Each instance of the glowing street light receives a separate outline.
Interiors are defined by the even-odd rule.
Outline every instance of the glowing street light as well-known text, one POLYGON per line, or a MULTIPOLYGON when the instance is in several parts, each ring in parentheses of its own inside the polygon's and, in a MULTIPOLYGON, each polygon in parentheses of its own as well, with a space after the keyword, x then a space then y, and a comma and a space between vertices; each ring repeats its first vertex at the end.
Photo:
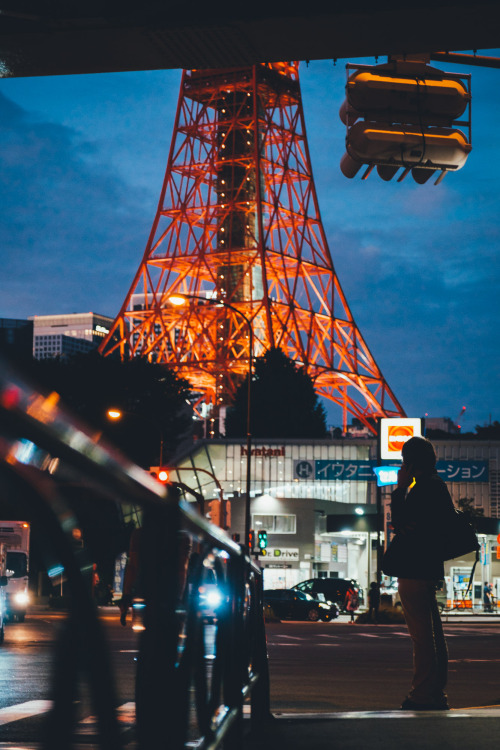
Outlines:
MULTIPOLYGON (((151 423, 151 420, 139 413, 122 410, 118 408, 113 407, 106 410, 106 416, 111 420, 116 422, 122 419, 124 415, 129 416, 136 418, 141 419, 145 422, 151 423)), ((163 446, 164 442, 163 435, 163 430, 161 426, 162 425, 158 425, 160 432, 160 452, 159 465, 162 466, 163 464, 163 446)))

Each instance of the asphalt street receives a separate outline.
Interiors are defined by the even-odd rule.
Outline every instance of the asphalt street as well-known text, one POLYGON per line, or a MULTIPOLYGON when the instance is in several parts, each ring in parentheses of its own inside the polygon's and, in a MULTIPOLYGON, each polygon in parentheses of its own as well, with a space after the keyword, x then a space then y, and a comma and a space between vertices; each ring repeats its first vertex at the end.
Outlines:
MULTIPOLYGON (((274 716, 286 720, 280 727, 285 728, 290 717, 295 717, 302 727, 307 718, 322 716, 344 722, 354 718, 392 718, 401 722, 397 710, 410 684, 412 661, 411 644, 404 625, 350 625, 345 617, 331 623, 289 622, 267 623, 267 632, 271 686, 271 708, 274 716)), ((64 617, 51 611, 39 611, 29 615, 24 623, 11 623, 7 626, 5 642, 0 649, 0 748, 23 747, 39 740, 44 717, 50 707, 50 677, 53 651, 64 617)), ((496 619, 458 618, 444 625, 450 653, 449 694, 452 715, 464 717, 470 708, 476 717, 480 706, 498 706, 500 716, 500 625, 496 619)), ((134 697, 134 680, 137 652, 136 636, 130 629, 119 626, 118 610, 102 609, 101 617, 107 636, 117 683, 118 716, 126 745, 132 741, 135 714, 134 697)), ((79 696, 77 738, 89 747, 96 735, 97 725, 88 696, 83 688, 79 696)), ((324 729, 324 742, 331 735, 324 729)), ((344 745, 350 731, 345 729, 344 745)), ((308 734, 304 728, 304 743, 308 734)))

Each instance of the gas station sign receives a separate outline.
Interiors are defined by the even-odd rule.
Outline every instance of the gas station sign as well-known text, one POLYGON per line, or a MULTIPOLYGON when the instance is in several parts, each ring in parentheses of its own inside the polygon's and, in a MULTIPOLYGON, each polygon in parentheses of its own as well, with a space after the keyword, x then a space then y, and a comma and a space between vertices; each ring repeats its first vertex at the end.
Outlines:
POLYGON ((422 420, 419 418, 382 418, 380 421, 380 456, 382 459, 397 460, 401 460, 402 456, 402 448, 405 442, 413 437, 418 437, 422 436, 422 420))

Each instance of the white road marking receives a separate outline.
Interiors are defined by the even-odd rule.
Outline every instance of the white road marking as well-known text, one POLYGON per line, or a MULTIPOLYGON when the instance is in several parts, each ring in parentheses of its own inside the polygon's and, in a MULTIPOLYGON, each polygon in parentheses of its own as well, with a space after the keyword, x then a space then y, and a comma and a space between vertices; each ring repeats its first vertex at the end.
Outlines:
POLYGON ((44 700, 33 700, 0 709, 0 725, 5 724, 47 712, 52 708, 52 701, 44 700))

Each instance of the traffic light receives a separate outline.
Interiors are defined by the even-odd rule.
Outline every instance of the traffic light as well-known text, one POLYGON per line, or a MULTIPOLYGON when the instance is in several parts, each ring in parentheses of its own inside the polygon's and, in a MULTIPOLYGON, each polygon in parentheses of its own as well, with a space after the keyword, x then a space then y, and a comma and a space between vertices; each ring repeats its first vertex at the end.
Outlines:
POLYGON ((259 530, 258 533, 258 546, 260 550, 262 550, 266 549, 268 541, 267 536, 267 531, 265 530, 259 530))
POLYGON ((209 511, 207 515, 212 523, 218 526, 221 526, 222 516, 222 504, 221 500, 211 500, 208 504, 209 511))
POLYGON ((248 533, 248 548, 250 552, 251 553, 252 553, 255 547, 255 530, 250 530, 248 533))
POLYGON ((158 481, 163 484, 167 484, 169 481, 169 470, 165 467, 160 467, 152 466, 149 470, 151 475, 158 481))
POLYGON ((436 185, 448 171, 455 171, 463 167, 471 150, 470 137, 470 76, 445 73, 425 63, 423 56, 415 56, 414 60, 393 59, 385 65, 371 66, 346 65, 347 70, 355 70, 347 79, 346 98, 338 114, 346 126, 346 151, 341 161, 341 170, 346 177, 353 178, 364 164, 368 167, 362 177, 366 179, 375 166, 380 177, 388 182, 403 167, 399 182, 410 172, 417 183, 423 184, 436 172, 440 172, 436 185), (464 126, 469 131, 466 135, 457 125, 464 126), (465 119, 458 121, 468 109, 465 119))

